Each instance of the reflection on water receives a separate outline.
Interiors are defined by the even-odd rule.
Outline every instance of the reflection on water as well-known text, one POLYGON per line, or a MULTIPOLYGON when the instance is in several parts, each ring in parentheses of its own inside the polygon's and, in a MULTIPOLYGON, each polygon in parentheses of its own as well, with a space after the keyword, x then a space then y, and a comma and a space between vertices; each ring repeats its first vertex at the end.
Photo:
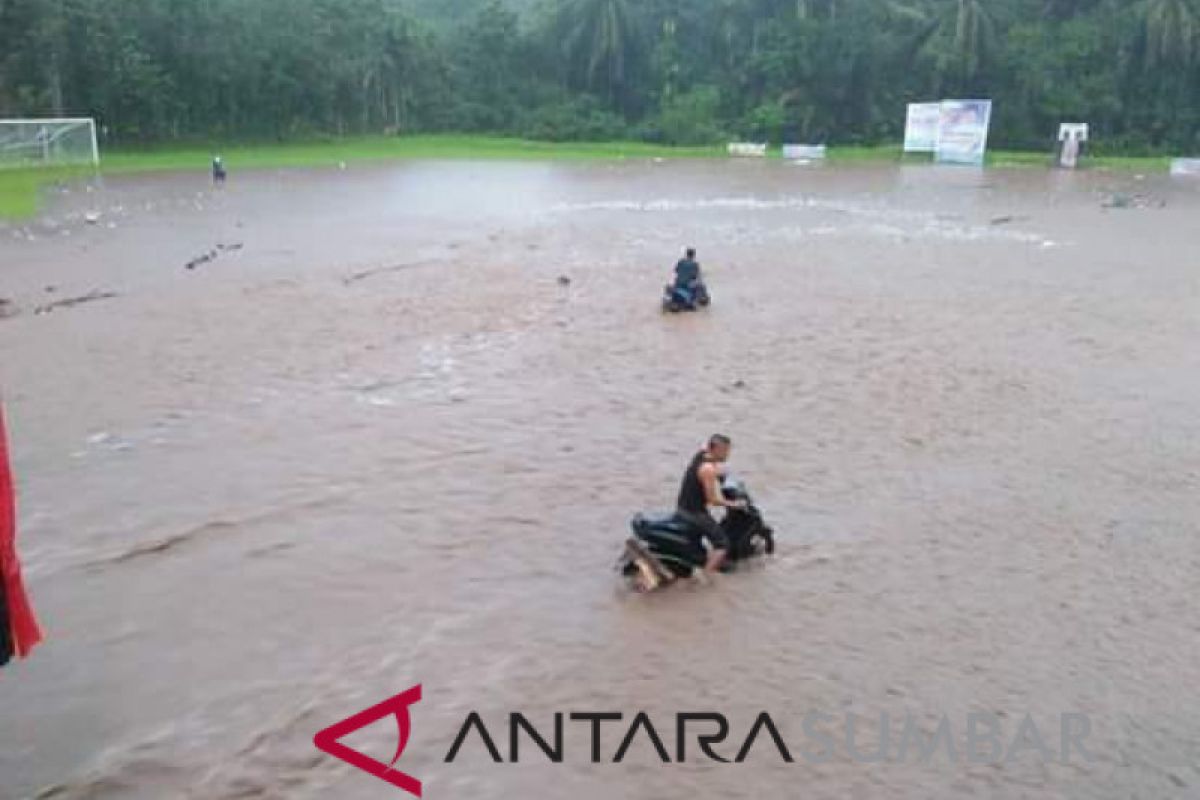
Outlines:
MULTIPOLYGON (((186 176, 122 179, 58 198, 46 221, 0 230, 4 291, 27 312, 0 323, 0 366, 21 487, 22 550, 51 642, 0 680, 0 794, 64 797, 374 797, 386 790, 312 748, 314 731, 419 681, 426 687, 404 763, 434 797, 622 797, 764 796, 803 781, 807 797, 930 797, 973 792, 1046 798, 1160 796, 1200 781, 1185 756, 1200 732, 1168 687, 1195 684, 1200 646, 1185 602, 1199 563, 1198 455, 1194 192, 1156 177, 957 169, 630 162, 598 165, 425 164, 308 172, 235 173, 219 194, 186 176), (441 763, 467 710, 548 720, 555 711, 722 711, 744 728, 760 709, 797 720, 808 711, 963 718, 971 711, 1092 714, 1099 763, 1074 767, 883 764, 664 766, 640 756, 627 765, 441 763), (734 460, 780 535, 780 555, 764 568, 650 598, 621 594, 610 570, 632 512, 669 505, 688 454, 714 429, 734 436, 734 460), (679 248, 697 245, 716 297, 703 315, 661 317, 657 293, 679 248), (29 313, 51 285, 59 295, 107 288, 118 298, 39 317, 29 313), (1101 199, 1115 190, 1153 195, 1166 207, 1104 210, 1101 199), (182 264, 221 241, 245 245, 189 272, 182 264), (114 227, 81 222, 96 207, 114 227)), ((394 733, 379 729, 363 745, 388 751, 394 733)))

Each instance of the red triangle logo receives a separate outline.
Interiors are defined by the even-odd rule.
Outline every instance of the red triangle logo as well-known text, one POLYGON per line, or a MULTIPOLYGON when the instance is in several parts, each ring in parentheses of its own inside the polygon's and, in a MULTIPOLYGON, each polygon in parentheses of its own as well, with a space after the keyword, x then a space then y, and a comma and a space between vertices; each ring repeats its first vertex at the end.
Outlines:
POLYGON ((422 785, 420 781, 393 768, 406 748, 411 732, 410 706, 421 700, 423 687, 417 685, 389 699, 363 710, 316 733, 313 740, 318 749, 418 797, 422 797, 422 785), (399 741, 396 753, 390 764, 385 764, 348 747, 340 743, 340 739, 389 715, 395 716, 398 725, 399 741))

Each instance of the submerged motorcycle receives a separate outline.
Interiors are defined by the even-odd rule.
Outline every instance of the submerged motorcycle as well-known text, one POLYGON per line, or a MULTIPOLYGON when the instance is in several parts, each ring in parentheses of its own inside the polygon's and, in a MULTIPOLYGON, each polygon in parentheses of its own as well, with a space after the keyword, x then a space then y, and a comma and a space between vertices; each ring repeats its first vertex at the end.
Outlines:
MULTIPOLYGON (((651 591, 704 568, 709 553, 700 531, 676 514, 645 515, 638 512, 630 522, 634 536, 627 541, 617 566, 619 572, 635 588, 642 591, 651 591)), ((766 524, 760 511, 753 503, 743 482, 732 476, 726 476, 720 489, 727 500, 747 502, 744 509, 728 508, 720 526, 730 542, 723 571, 735 569, 739 562, 775 553, 774 530, 766 524)))
POLYGON ((695 311, 710 304, 710 299, 707 289, 703 282, 697 282, 693 284, 681 286, 670 282, 664 286, 664 293, 662 301, 663 311, 672 313, 686 311, 695 311))

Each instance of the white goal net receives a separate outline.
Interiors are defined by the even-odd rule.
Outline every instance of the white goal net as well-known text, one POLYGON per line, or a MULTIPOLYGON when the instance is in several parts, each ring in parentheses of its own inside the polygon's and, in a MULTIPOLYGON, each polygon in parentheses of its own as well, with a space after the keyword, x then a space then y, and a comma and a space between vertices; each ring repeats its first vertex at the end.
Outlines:
POLYGON ((56 119, 0 119, 0 168, 11 167, 26 167, 100 163, 94 120, 90 118, 56 119))

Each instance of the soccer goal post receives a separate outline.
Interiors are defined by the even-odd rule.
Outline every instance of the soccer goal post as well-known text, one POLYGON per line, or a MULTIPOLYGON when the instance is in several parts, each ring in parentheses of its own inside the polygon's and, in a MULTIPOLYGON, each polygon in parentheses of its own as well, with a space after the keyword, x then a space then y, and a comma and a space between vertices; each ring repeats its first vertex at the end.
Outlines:
POLYGON ((0 168, 13 167, 30 167, 81 164, 99 165, 99 153, 94 120, 90 118, 19 118, 15 119, 0 119, 0 168))

